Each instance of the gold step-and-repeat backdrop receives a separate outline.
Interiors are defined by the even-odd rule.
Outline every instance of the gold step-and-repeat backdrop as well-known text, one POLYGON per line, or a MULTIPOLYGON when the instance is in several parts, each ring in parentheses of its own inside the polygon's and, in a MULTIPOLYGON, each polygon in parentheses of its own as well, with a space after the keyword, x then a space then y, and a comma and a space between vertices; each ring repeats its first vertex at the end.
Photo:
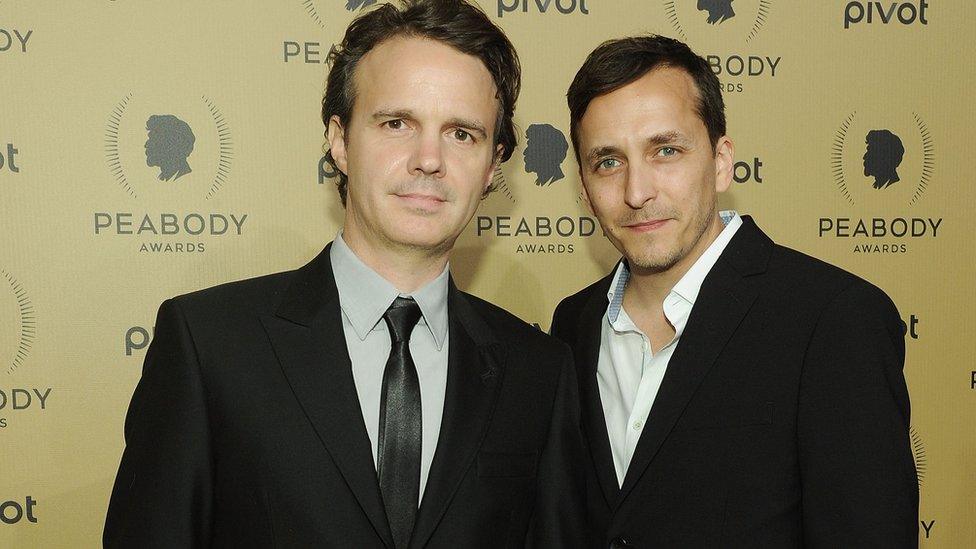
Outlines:
MULTIPOLYGON (((97 547, 122 444, 123 417, 152 334, 156 308, 164 298, 218 283, 301 266, 336 234, 343 213, 323 153, 323 128, 318 115, 326 71, 325 56, 351 19, 376 0, 155 1, 141 0, 0 0, 0 547, 97 547)), ((482 0, 482 7, 513 39, 524 66, 524 87, 516 115, 520 147, 498 175, 500 190, 487 199, 459 241, 451 264, 459 285, 546 329, 556 302, 606 273, 618 257, 579 198, 578 170, 569 147, 565 90, 587 53, 606 38, 649 32, 677 36, 707 58, 724 86, 730 134, 736 143, 735 183, 722 204, 754 217, 776 241, 835 263, 879 285, 893 297, 904 319, 907 348, 906 374, 912 398, 912 439, 921 487, 920 543, 932 547, 976 547, 976 382, 973 152, 976 24, 972 3, 961 0, 806 1, 772 0, 482 0)))

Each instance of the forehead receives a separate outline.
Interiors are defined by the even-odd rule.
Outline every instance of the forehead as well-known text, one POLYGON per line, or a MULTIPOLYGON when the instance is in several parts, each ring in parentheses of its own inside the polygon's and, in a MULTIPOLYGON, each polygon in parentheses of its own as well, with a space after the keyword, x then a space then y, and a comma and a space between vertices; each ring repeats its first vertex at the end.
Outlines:
POLYGON ((580 140, 604 139, 615 134, 640 135, 665 131, 677 131, 691 135, 707 131, 697 111, 699 95, 693 79, 685 70, 668 67, 653 69, 636 80, 614 91, 594 98, 588 106, 580 122, 580 140))
POLYGON ((462 110, 469 115, 486 108, 494 114, 496 90, 493 78, 481 60, 436 40, 410 36, 390 38, 376 46, 359 61, 355 72, 356 104, 362 103, 364 107, 454 110, 462 110))

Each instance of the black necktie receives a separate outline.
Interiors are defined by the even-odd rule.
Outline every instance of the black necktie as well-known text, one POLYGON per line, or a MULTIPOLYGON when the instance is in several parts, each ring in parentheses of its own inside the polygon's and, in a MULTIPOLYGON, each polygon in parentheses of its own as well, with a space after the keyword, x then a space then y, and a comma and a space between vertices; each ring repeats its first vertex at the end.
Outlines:
POLYGON ((378 473, 380 489, 394 540, 396 549, 407 548, 413 528, 418 505, 419 494, 422 433, 421 395, 417 371, 409 350, 409 343, 411 332, 423 314, 414 299, 397 297, 384 316, 391 338, 391 350, 384 372, 381 395, 378 443, 378 473))

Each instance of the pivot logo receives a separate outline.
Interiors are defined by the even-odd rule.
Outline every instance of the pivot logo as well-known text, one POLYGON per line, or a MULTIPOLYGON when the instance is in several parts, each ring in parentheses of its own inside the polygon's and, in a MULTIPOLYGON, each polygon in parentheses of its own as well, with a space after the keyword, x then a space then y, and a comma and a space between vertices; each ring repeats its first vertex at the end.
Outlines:
POLYGON ((25 289, 19 281, 4 269, 0 268, 0 283, 3 287, 0 291, 0 325, 4 327, 0 332, 0 366, 3 366, 7 373, 11 374, 23 365, 30 355, 36 334, 37 317, 32 303, 25 289))
POLYGON ((525 172, 536 174, 535 184, 539 186, 546 186, 565 177, 561 165, 567 155, 568 143, 564 134, 559 130, 548 124, 533 124, 528 127, 525 134, 527 142, 523 155, 525 163, 525 172))
POLYGON ((744 92, 748 83, 765 78, 775 78, 783 57, 765 52, 741 51, 759 35, 770 15, 772 0, 668 0, 663 3, 665 15, 680 38, 686 42, 693 41, 703 45, 702 50, 713 50, 702 54, 722 83, 722 91, 728 93, 744 92))
POLYGON ((141 326, 133 326, 126 330, 123 339, 125 356, 132 356, 133 352, 144 349, 149 346, 152 338, 152 333, 155 329, 147 329, 141 326))
POLYGON ((14 173, 19 173, 20 169, 16 162, 16 155, 20 152, 13 144, 9 143, 6 146, 6 156, 4 155, 2 150, 0 150, 0 172, 5 168, 14 173))
POLYGON ((33 30, 22 31, 17 29, 9 29, 0 28, 0 53, 13 52, 27 53, 28 43, 33 33, 33 30))
POLYGON ((936 165, 936 155, 934 139, 927 125, 917 113, 855 112, 846 117, 835 133, 830 153, 831 170, 838 193, 850 206, 873 210, 871 217, 820 217, 818 231, 821 238, 856 239, 852 247, 853 253, 899 254, 908 252, 910 243, 939 237, 943 217, 923 217, 905 210, 916 206, 932 183, 936 165))
POLYGON ((908 320, 909 321, 901 320, 903 335, 915 340, 919 339, 919 334, 918 329, 919 319, 915 314, 911 314, 908 320))
POLYGON ((101 208, 92 214, 92 234, 97 237, 131 236, 142 253, 202 253, 210 244, 201 238, 242 236, 248 213, 197 211, 198 205, 212 199, 229 182, 234 146, 228 121, 213 100, 206 96, 188 96, 164 90, 155 89, 137 94, 129 93, 113 109, 106 124, 104 142, 106 160, 110 174, 127 198, 146 199, 153 204, 165 204, 169 211, 137 212, 127 203, 124 208, 101 208))
POLYGON ((863 23, 868 24, 879 23, 885 26, 895 21, 903 25, 912 25, 917 22, 922 25, 927 25, 926 12, 928 5, 927 0, 919 0, 917 6, 914 2, 893 3, 874 1, 851 1, 845 6, 844 19, 844 28, 849 29, 852 25, 863 23))
POLYGON ((497 16, 501 18, 507 13, 520 11, 524 13, 535 12, 542 14, 551 13, 557 13, 566 15, 578 12, 583 15, 589 15, 589 10, 586 4, 587 0, 497 0, 497 16))
POLYGON ((11 525, 16 524, 25 519, 31 523, 39 522, 35 515, 35 507, 37 502, 32 496, 26 496, 26 500, 11 500, 0 503, 0 522, 6 525, 11 525))
POLYGON ((743 184, 750 182, 762 184, 763 182, 762 169, 764 165, 763 161, 759 157, 755 157, 750 160, 736 161, 733 167, 733 179, 736 183, 743 184))

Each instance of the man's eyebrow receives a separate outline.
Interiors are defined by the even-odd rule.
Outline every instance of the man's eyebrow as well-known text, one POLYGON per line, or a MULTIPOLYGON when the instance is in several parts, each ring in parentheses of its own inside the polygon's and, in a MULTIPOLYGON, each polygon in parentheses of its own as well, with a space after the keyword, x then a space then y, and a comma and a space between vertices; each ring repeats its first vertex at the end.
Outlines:
POLYGON ((457 118, 453 118, 447 122, 449 126, 454 126, 468 130, 475 131, 473 132, 480 134, 481 139, 486 139, 488 135, 487 131, 484 125, 477 121, 469 119, 457 118))
POLYGON ((380 109, 372 114, 371 118, 374 120, 389 119, 402 119, 413 120, 414 118, 412 111, 405 109, 380 109))
POLYGON ((680 132, 672 130, 658 133, 651 136, 646 139, 646 143, 650 146, 657 146, 675 144, 684 145, 686 146, 691 144, 691 141, 680 132))
POLYGON ((614 155, 621 152, 619 148, 615 146, 611 146, 601 146, 590 149, 584 156, 588 163, 596 160, 601 157, 614 155))

